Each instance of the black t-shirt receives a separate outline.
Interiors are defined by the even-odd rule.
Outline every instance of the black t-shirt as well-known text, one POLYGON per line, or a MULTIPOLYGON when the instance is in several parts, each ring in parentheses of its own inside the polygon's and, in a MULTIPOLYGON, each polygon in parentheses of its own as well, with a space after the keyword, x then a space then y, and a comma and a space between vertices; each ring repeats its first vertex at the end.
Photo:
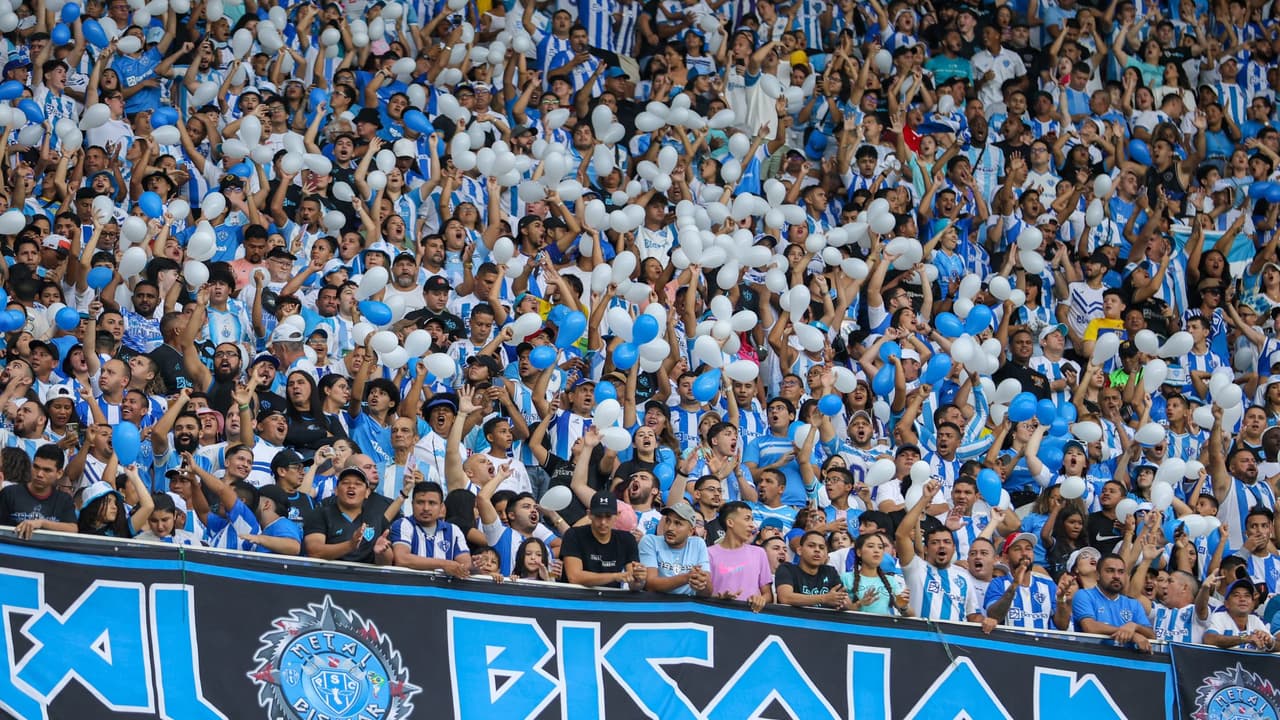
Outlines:
POLYGON ((705 521, 704 527, 705 539, 707 546, 718 544, 722 540, 726 533, 718 515, 710 521, 705 521))
MULTIPOLYGON (((615 573, 624 571, 629 563, 639 561, 637 541, 630 533, 612 532, 609 543, 602 544, 596 539, 589 526, 578 526, 570 529, 563 536, 560 554, 561 558, 576 557, 582 561, 583 570, 600 573, 615 573)), ((609 583, 608 587, 621 587, 620 582, 609 583)))
POLYGON ((186 373, 183 361, 183 355, 176 349, 166 344, 162 344, 150 352, 149 356, 159 369, 159 373, 164 383, 166 394, 172 395, 177 393, 184 388, 194 388, 194 384, 186 373))
POLYGON ((465 327, 461 318, 447 311, 436 313, 424 307, 406 314, 405 319, 411 320, 420 328, 424 328, 431 319, 439 319, 447 333, 453 340, 462 339, 466 334, 465 327))
POLYGON ((1095 548, 1104 555, 1113 553, 1123 538, 1123 531, 1116 526, 1115 520, 1105 516, 1102 511, 1092 512, 1088 517, 1087 529, 1088 537, 1088 545, 1095 548))
POLYGON ((73 501, 68 494, 54 489, 47 497, 39 498, 33 495, 26 485, 16 484, 0 489, 0 525, 16 526, 27 520, 46 520, 63 523, 76 523, 76 514, 73 501))
MULTIPOLYGON (((540 466, 550 477, 550 488, 559 485, 570 486, 576 465, 549 452, 545 463, 540 466)), ((606 479, 599 469, 599 464, 603 461, 604 451, 603 446, 597 446, 593 451, 587 482, 588 486, 595 490, 607 489, 606 479)), ((586 507, 574 496, 569 506, 558 513, 571 527, 586 514, 586 507)))
POLYGON ((388 501, 376 495, 371 497, 364 503, 361 513, 353 519, 349 519, 338 507, 334 497, 328 498, 313 510, 304 514, 302 526, 304 536, 315 534, 323 534, 327 544, 348 542, 363 522, 367 527, 363 538, 356 550, 337 559, 353 562, 374 563, 373 549, 376 540, 389 526, 384 517, 388 501))
POLYGON ((332 441, 333 437, 328 420, 322 413, 318 416, 308 413, 298 413, 294 414, 286 413, 288 420, 288 430, 285 438, 284 445, 300 451, 305 457, 310 457, 316 450, 332 441))
POLYGON ((775 574, 775 587, 786 585, 791 586, 794 592, 804 595, 822 595, 841 585, 839 573, 833 568, 827 565, 821 566, 816 574, 809 574, 803 571, 798 564, 791 563, 782 563, 778 568, 775 574))
POLYGON ((1049 381, 1046 376, 1025 366, 1010 361, 1005 363, 993 376, 993 381, 998 383, 1008 378, 1018 379, 1023 391, 1030 392, 1036 396, 1038 400, 1050 399, 1049 381))

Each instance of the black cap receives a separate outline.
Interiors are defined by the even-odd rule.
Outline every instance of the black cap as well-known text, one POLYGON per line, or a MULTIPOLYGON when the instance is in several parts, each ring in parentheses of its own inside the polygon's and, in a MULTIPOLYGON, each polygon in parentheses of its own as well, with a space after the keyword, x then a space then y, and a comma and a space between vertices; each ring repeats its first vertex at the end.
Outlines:
POLYGON ((1100 250, 1095 250, 1092 254, 1086 257, 1083 261, 1085 263, 1090 263, 1099 264, 1105 267, 1111 267, 1111 260, 1100 250))
POLYGON ((600 490, 592 498, 590 504, 590 513, 593 515, 616 515, 618 510, 617 499, 608 491, 600 490))
POLYGON ((271 249, 266 256, 267 259, 284 259, 293 262, 298 258, 280 245, 271 249))
POLYGON ((285 448, 279 451, 271 461, 271 470, 273 473, 278 470, 293 465, 300 465, 304 467, 312 465, 313 461, 305 458, 295 450, 285 448))
POLYGON ((258 412, 256 418, 257 422, 260 422, 273 415, 279 415, 284 416, 285 414, 283 410, 279 408, 275 408, 268 406, 263 406, 258 412))
POLYGON ((376 109, 367 107, 359 111, 354 120, 356 124, 362 122, 372 124, 378 127, 382 126, 381 116, 376 109))
POLYGON ((501 369, 498 362, 491 355, 477 354, 468 358, 467 363, 473 365, 481 365, 489 370, 491 377, 495 377, 501 374, 501 369))
POLYGON ((534 127, 522 125, 517 125, 512 129, 511 134, 512 137, 520 137, 527 134, 536 134, 534 127))
POLYGON ((356 477, 367 485, 369 482, 368 478, 364 472, 359 468, 355 467, 349 467, 342 470, 338 475, 337 481, 340 482, 347 476, 354 476, 356 477))
POLYGON ((285 492, 278 485, 272 484, 261 486, 258 490, 259 499, 263 498, 267 498, 273 501, 276 505, 277 514, 286 516, 292 504, 285 492))
POLYGON ((449 281, 444 277, 439 275, 435 275, 427 279, 423 287, 425 291, 449 291, 451 288, 449 281))
POLYGON ((914 444, 907 443, 899 446, 898 447, 895 452, 895 457, 900 456, 902 453, 910 451, 918 454, 922 454, 918 446, 914 444))
POLYGON ((60 354, 56 346, 42 340, 34 339, 29 342, 29 352, 31 352, 38 348, 45 350, 56 362, 60 359, 60 354))

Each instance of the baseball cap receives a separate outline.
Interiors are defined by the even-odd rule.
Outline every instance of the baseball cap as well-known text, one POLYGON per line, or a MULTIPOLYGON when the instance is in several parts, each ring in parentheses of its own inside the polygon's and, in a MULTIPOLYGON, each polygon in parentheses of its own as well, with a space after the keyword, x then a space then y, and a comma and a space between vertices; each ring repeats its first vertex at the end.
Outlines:
POLYGON ((260 362, 267 362, 273 365, 278 371, 280 364, 280 360, 273 354, 264 351, 255 355, 250 365, 251 367, 260 362))
POLYGON ((179 511, 185 514, 189 512, 188 506, 184 498, 176 492, 166 492, 166 496, 167 494, 173 502, 175 511, 179 511))
POLYGON ((1040 330, 1038 341, 1043 342, 1048 336, 1054 332, 1060 333, 1064 338, 1067 337, 1068 330, 1065 324, 1059 323, 1048 325, 1040 330))
POLYGON ((449 281, 444 277, 439 275, 435 275, 427 279, 423 286, 425 292, 442 291, 449 291, 451 288, 449 281))
POLYGON ((266 256, 267 259, 283 259, 292 262, 296 261, 297 257, 281 246, 277 246, 269 251, 266 256))
POLYGON ((1073 551, 1069 557, 1065 568, 1069 572, 1073 571, 1076 564, 1079 560, 1085 557, 1091 557, 1096 561, 1101 558, 1101 554, 1099 550, 1090 546, 1086 546, 1073 551))
MULTIPOLYGON (((627 72, 620 67, 613 66, 607 69, 604 76, 607 78, 628 77, 627 72)), ((692 68, 689 73, 692 74, 692 68)))
POLYGON ((259 411, 256 417, 256 421, 260 422, 274 415, 279 415, 284 416, 285 414, 283 410, 279 408, 275 408, 268 406, 264 406, 259 411))
POLYGON ((326 262, 322 271, 322 277, 326 277, 330 274, 341 271, 348 270, 347 266, 339 259, 334 258, 326 262))
POLYGON ((282 323, 273 331, 270 339, 270 343, 287 342, 303 342, 303 335, 302 331, 292 324, 282 323))
POLYGON ((467 364, 481 365, 489 370, 491 376, 498 376, 501 372, 501 368, 495 358, 490 355, 477 354, 470 356, 467 360, 467 364))
POLYGON ((364 108, 355 116, 355 123, 366 123, 381 127, 382 123, 379 112, 373 108, 364 108))
POLYGON ((260 487, 258 490, 259 499, 263 498, 267 498, 271 500, 276 504, 278 513, 282 515, 286 515, 291 507, 291 502, 281 487, 277 485, 271 484, 260 487))
POLYGON ((359 468, 355 467, 349 467, 342 470, 338 475, 338 480, 340 483, 342 479, 348 476, 354 476, 356 477, 367 485, 369 482, 368 478, 364 472, 359 468))
POLYGON ((43 349, 54 358, 55 361, 60 359, 60 352, 56 346, 48 342, 39 339, 29 341, 29 352, 32 352, 37 349, 43 349))
POLYGON ((456 413, 458 412, 458 408, 455 396, 450 393, 442 393, 435 396, 425 405, 424 412, 428 412, 439 407, 446 407, 456 413))
POLYGON ((921 454, 918 446, 910 443, 903 443, 905 444, 899 445, 895 453, 895 458, 905 452, 914 452, 918 454, 921 454))
POLYGON ((517 125, 512 129, 511 134, 512 137, 520 137, 529 134, 536 134, 536 131, 532 127, 523 125, 517 125))
POLYGON ((680 501, 662 509, 661 514, 665 516, 669 514, 674 515, 692 524, 696 523, 696 516, 693 509, 689 503, 685 501, 680 501))
POLYGON ((114 489, 110 484, 105 481, 99 480, 89 485, 83 493, 81 507, 86 507, 95 501, 107 495, 114 494, 123 499, 119 492, 114 489))
POLYGON ((618 511, 618 506, 617 499, 608 491, 600 490, 591 498, 590 507, 590 514, 601 516, 608 515, 616 515, 618 511))
POLYGON ((1256 597, 1257 591, 1257 587, 1249 578, 1243 578, 1232 581, 1227 587, 1221 596, 1225 599, 1231 595, 1233 591, 1241 587, 1247 588, 1252 595, 1256 597))
POLYGON ((47 387, 44 391, 41 400, 46 405, 53 400, 58 399, 68 399, 75 403, 78 398, 71 385, 67 384, 55 384, 47 387))
POLYGON ((278 452, 272 460, 270 465, 272 472, 287 467, 294 465, 300 465, 304 467, 310 466, 314 461, 306 459, 295 450, 285 448, 278 452))
POLYGON ((571 389, 576 389, 580 387, 585 384, 595 385, 596 381, 589 377, 581 377, 576 380, 572 383, 571 389))
POLYGON ((1007 537, 1002 545, 1001 553, 1005 555, 1016 542, 1024 540, 1030 543, 1034 549, 1037 542, 1036 536, 1030 533, 1022 532, 1007 537))
POLYGON ((919 353, 913 349, 907 348, 902 350, 900 359, 904 361, 907 360, 912 360, 919 363, 921 359, 919 353))
POLYGON ((1105 267, 1109 267, 1111 263, 1110 259, 1103 253, 1099 250, 1095 250, 1092 254, 1086 257, 1082 262, 1087 263, 1091 263, 1103 265, 1105 267))

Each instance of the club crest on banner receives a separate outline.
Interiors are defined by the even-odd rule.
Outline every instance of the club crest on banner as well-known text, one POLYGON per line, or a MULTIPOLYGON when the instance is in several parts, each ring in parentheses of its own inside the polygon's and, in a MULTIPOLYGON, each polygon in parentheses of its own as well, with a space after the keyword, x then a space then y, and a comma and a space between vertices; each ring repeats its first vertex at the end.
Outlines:
POLYGON ((1195 710, 1190 715, 1194 720, 1280 720, 1280 690, 1272 681, 1245 669, 1242 664, 1238 663, 1233 667, 1218 671, 1205 678, 1197 691, 1195 710))
POLYGON ((247 675, 258 687, 259 705, 268 711, 268 717, 292 720, 325 717, 335 720, 356 720, 370 717, 390 720, 409 717, 413 709, 412 697, 422 689, 411 684, 400 655, 373 623, 336 605, 327 595, 322 604, 309 604, 306 609, 296 609, 273 623, 273 629, 260 636, 261 646, 255 656, 257 667, 247 675))

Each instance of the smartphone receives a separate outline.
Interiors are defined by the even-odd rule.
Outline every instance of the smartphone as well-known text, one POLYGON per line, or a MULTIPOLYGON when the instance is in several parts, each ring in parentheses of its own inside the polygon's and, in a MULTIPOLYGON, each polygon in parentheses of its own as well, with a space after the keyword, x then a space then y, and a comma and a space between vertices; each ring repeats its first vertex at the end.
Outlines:
POLYGON ((78 439, 80 443, 83 443, 84 439, 83 429, 78 422, 67 423, 66 430, 67 435, 71 435, 74 434, 78 439))

